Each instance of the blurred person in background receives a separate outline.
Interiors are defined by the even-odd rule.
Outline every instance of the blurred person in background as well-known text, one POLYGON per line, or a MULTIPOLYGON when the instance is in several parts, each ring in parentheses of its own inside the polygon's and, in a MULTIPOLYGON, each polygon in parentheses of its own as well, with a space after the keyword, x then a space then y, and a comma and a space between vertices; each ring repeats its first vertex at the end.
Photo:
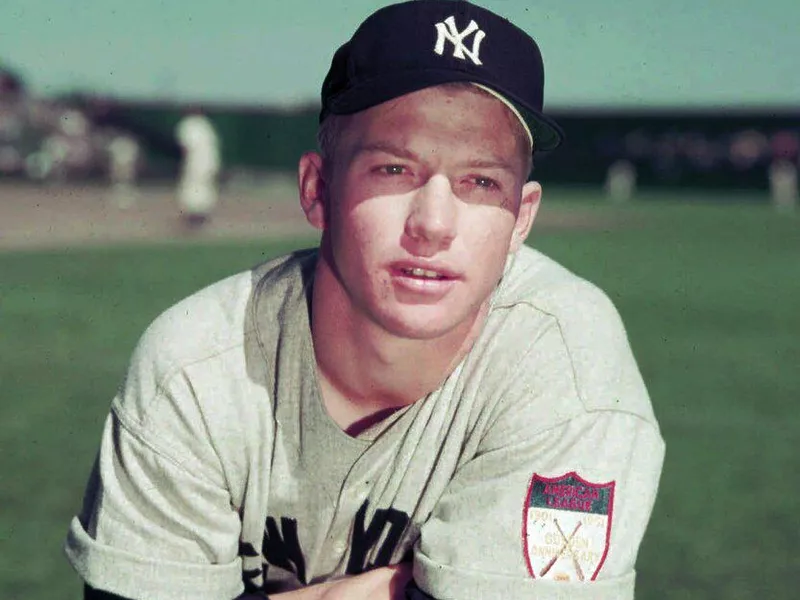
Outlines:
POLYGON ((92 135, 92 125, 89 119, 80 111, 73 108, 64 108, 58 107, 55 126, 43 141, 40 151, 46 155, 46 162, 50 165, 44 177, 61 183, 71 177, 78 177, 87 175, 91 170, 93 159, 91 135, 92 135))
POLYGON ((176 138, 183 150, 183 157, 177 191, 179 209, 184 223, 191 229, 203 226, 209 219, 218 201, 217 179, 220 168, 220 153, 218 136, 210 120, 199 111, 192 111, 178 123, 176 130, 176 138))
POLYGON ((17 102, 6 97, 0 97, 0 175, 15 175, 22 172, 24 164, 19 148, 20 143, 24 130, 24 112, 17 102))
POLYGON ((622 203, 632 200, 636 190, 637 173, 635 165, 629 160, 623 159, 614 161, 608 168, 604 189, 611 202, 622 203))
POLYGON ((108 158, 108 172, 111 188, 111 203, 117 207, 124 209, 133 206, 136 202, 138 194, 136 186, 137 180, 137 175, 141 159, 141 150, 138 141, 130 134, 123 132, 113 132, 107 146, 108 158))
POLYGON ((769 153, 769 141, 766 135, 759 131, 752 129, 734 132, 730 137, 728 148, 728 158, 735 169, 742 171, 746 171, 763 164, 768 159, 769 153))
POLYGON ((772 135, 770 139, 771 161, 768 171, 769 185, 773 204, 780 212, 791 212, 797 207, 798 199, 798 161, 800 157, 800 138, 795 131, 787 130, 781 130, 772 135))

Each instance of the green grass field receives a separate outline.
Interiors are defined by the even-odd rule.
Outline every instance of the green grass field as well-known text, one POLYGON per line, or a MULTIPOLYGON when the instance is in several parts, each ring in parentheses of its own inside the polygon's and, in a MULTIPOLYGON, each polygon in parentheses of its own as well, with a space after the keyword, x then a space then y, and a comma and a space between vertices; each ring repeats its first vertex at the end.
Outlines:
MULTIPOLYGON (((800 471, 800 414, 793 403, 800 398, 800 218, 776 215, 764 205, 742 199, 728 203, 699 195, 676 202, 654 196, 627 207, 604 206, 591 196, 565 192, 549 194, 543 211, 576 208, 612 218, 621 225, 596 229, 535 231, 529 242, 605 289, 619 305, 669 447, 656 509, 638 563, 637 600, 796 598, 800 569, 800 501, 796 498, 800 471)), ((69 519, 78 508, 103 421, 136 339, 149 321, 170 304, 207 283, 309 241, 298 240, 290 246, 250 242, 95 249, 0 254, 0 555, 0 599, 79 599, 80 584, 63 557, 61 547, 69 519)))

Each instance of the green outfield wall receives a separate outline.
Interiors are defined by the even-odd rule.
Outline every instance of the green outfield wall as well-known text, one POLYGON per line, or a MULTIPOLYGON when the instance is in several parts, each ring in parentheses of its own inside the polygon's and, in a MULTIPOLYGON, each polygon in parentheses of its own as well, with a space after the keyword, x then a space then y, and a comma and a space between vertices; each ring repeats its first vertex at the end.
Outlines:
MULTIPOLYGON (((800 159, 800 109, 796 109, 620 110, 564 110, 551 112, 566 132, 566 143, 557 151, 536 157, 535 176, 550 183, 603 184, 610 165, 621 160, 628 161, 636 169, 640 185, 656 187, 678 186, 753 189, 767 189, 767 169, 776 158, 797 164, 800 159)), ((145 146, 152 177, 177 169, 181 151, 174 140, 174 130, 180 119, 191 110, 202 110, 216 127, 221 139, 223 161, 226 169, 293 170, 301 152, 314 148, 318 109, 310 105, 286 109, 213 105, 195 106, 154 103, 84 100, 80 104, 96 122, 127 129, 139 136, 145 146)))

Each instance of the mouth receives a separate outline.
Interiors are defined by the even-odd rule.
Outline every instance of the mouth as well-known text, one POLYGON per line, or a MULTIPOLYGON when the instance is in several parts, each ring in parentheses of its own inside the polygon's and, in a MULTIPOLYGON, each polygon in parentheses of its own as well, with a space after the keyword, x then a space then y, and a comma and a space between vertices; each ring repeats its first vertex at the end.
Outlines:
POLYGON ((438 281, 450 279, 451 278, 447 275, 438 271, 425 269, 417 267, 401 267, 397 270, 404 276, 425 280, 436 280, 438 281))
POLYGON ((405 300, 417 302, 424 298, 424 302, 440 301, 446 294, 451 293, 460 278, 459 274, 440 264, 422 264, 418 262, 400 262, 394 264, 391 269, 394 283, 405 300))

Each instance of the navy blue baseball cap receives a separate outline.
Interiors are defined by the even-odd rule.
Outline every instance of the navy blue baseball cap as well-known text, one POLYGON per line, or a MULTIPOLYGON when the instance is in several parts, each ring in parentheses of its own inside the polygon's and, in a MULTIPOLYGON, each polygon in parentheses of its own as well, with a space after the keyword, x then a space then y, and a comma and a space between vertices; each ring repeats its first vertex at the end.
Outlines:
POLYGON ((351 38, 336 51, 322 87, 320 123, 330 114, 352 114, 420 89, 452 82, 471 82, 491 93, 506 104, 518 117, 532 140, 534 150, 552 150, 562 142, 563 132, 555 122, 543 114, 544 66, 539 46, 529 35, 506 19, 486 9, 463 0, 411 0, 377 10, 360 25, 351 38))

